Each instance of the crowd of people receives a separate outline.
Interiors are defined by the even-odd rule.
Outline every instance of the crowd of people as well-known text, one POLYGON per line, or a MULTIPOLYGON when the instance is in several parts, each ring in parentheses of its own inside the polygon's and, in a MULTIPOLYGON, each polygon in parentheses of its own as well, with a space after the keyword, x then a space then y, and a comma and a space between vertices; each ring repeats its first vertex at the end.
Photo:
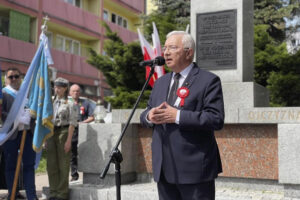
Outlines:
MULTIPOLYGON (((79 85, 73 84, 70 88, 69 94, 69 81, 63 78, 59 77, 54 82, 53 115, 54 132, 53 136, 48 139, 45 145, 47 153, 47 170, 49 182, 50 194, 49 200, 68 200, 69 191, 69 174, 71 165, 71 181, 78 180, 79 176, 77 170, 78 122, 87 123, 94 121, 93 112, 96 105, 87 99, 80 99, 81 90, 79 85), (71 98, 67 97, 70 93, 71 98)), ((22 135, 23 130, 27 130, 22 159, 22 165, 15 197, 17 199, 23 199, 34 200, 38 199, 35 186, 35 168, 36 154, 33 150, 32 145, 35 122, 31 117, 28 109, 24 109, 25 111, 16 131, 12 135, 0 148, 0 189, 8 189, 8 194, 7 199, 11 198, 14 179, 22 135), (18 191, 25 188, 26 198, 18 191)), ((17 68, 9 68, 5 74, 5 86, 2 90, 3 94, 2 107, 2 121, 6 120, 7 115, 10 110, 21 84, 21 71, 17 68)))

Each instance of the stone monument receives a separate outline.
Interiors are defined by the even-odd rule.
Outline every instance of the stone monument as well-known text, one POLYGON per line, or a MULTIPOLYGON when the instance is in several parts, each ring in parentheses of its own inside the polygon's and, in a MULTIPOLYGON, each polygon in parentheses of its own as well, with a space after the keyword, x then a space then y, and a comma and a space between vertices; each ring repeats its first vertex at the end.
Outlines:
POLYGON ((268 106, 268 91, 263 87, 253 82, 254 61, 253 32, 253 0, 232 0, 228 1, 212 0, 208 2, 204 0, 193 0, 191 3, 191 32, 196 42, 196 52, 195 59, 200 68, 203 68, 216 74, 220 77, 223 84, 225 107, 227 109, 233 109, 239 107, 244 107, 246 108, 268 106))
MULTIPOLYGON (((253 15, 254 0, 211 0, 208 2, 205 0, 191 0, 191 33, 196 41, 196 54, 195 59, 200 67, 208 70, 218 75, 222 80, 225 105, 225 124, 235 124, 241 127, 245 124, 253 124, 251 129, 255 129, 256 126, 264 124, 276 124, 277 133, 274 134, 277 140, 278 145, 274 152, 278 151, 278 159, 278 171, 273 173, 278 175, 278 185, 284 187, 285 196, 292 197, 300 197, 300 174, 299 172, 300 158, 299 154, 300 150, 300 138, 299 133, 300 111, 300 107, 288 108, 273 108, 267 107, 269 104, 267 89, 253 82, 254 60, 254 46, 253 42, 254 38, 253 15)), ((247 135, 249 131, 245 131, 243 134, 247 135)), ((257 154, 258 158, 261 155, 257 154)))

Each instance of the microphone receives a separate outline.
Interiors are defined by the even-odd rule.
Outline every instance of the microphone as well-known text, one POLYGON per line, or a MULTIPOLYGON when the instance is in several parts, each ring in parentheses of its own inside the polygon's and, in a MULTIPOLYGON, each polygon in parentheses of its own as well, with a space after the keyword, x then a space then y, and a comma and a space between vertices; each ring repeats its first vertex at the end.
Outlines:
POLYGON ((151 60, 143 61, 138 64, 141 66, 152 66, 150 67, 155 66, 160 66, 165 64, 165 60, 164 57, 160 56, 156 57, 155 59, 151 60))

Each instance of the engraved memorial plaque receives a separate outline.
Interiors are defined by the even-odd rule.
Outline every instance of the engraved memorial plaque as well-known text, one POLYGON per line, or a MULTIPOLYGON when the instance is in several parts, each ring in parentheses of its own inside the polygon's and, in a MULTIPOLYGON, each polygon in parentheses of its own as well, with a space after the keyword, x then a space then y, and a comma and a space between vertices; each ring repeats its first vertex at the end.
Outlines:
POLYGON ((237 69, 237 21, 236 17, 237 11, 235 10, 227 10, 225 11, 206 13, 197 14, 196 53, 196 60, 199 67, 204 69, 211 70, 233 69, 237 69))

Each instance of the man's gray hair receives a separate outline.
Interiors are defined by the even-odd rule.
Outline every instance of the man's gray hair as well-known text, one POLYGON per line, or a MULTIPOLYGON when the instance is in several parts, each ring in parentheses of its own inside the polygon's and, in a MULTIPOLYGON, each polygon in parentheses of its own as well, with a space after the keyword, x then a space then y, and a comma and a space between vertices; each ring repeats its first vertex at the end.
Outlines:
POLYGON ((195 42, 191 35, 190 34, 185 32, 186 31, 173 31, 167 34, 167 38, 168 38, 173 35, 183 35, 182 40, 182 42, 184 49, 191 49, 195 50, 195 42))

